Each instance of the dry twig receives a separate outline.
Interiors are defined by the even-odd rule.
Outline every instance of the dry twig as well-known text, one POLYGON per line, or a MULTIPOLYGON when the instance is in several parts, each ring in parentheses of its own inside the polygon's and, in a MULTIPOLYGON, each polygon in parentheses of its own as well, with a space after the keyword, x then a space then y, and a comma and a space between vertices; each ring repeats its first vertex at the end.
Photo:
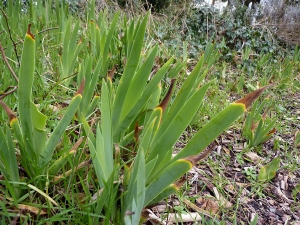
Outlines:
POLYGON ((8 30, 9 35, 10 39, 12 42, 14 47, 14 51, 17 58, 18 64, 18 66, 20 66, 20 62, 16 47, 17 43, 15 43, 13 39, 11 34, 11 30, 9 26, 8 19, 7 15, 6 14, 1 7, 0 9, 5 19, 8 30))
POLYGON ((16 86, 9 86, 4 92, 1 96, 0 94, 0 100, 3 99, 3 98, 17 90, 18 87, 16 86), (12 90, 8 91, 9 89, 13 89, 12 90))
POLYGON ((1 43, 0 44, 0 49, 2 56, 2 57, 11 73, 17 82, 19 81, 18 77, 17 77, 12 68, 7 60, 3 47, 1 43))

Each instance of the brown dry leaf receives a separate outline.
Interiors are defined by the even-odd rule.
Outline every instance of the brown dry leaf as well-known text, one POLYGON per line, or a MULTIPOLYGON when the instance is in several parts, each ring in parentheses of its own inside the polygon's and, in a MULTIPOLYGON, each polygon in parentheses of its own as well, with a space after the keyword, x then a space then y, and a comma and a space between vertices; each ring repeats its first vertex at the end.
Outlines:
POLYGON ((252 121, 251 128, 249 128, 253 131, 257 128, 259 123, 257 122, 258 123, 254 123, 254 121, 252 121))
POLYGON ((288 202, 293 202, 295 201, 291 200, 287 197, 286 196, 280 189, 274 186, 273 187, 272 191, 273 193, 274 194, 280 198, 282 198, 286 200, 288 202))
POLYGON ((226 208, 230 208, 232 207, 232 203, 230 202, 224 197, 219 193, 216 187, 214 187, 213 190, 216 197, 219 202, 219 206, 221 206, 226 208))
POLYGON ((151 210, 155 213, 161 213, 166 211, 167 209, 167 205, 165 204, 160 204, 162 205, 157 205, 151 208, 151 210))
POLYGON ((179 222, 183 223, 186 222, 194 222, 201 221, 202 218, 200 214, 199 213, 191 212, 193 213, 183 214, 171 213, 167 214, 167 224, 177 224, 179 222))
POLYGON ((236 189, 233 185, 229 184, 227 185, 225 185, 224 188, 226 191, 232 194, 236 195, 237 194, 236 189))
POLYGON ((246 183, 245 183, 236 182, 234 183, 240 187, 246 187, 250 185, 246 183))
POLYGON ((257 153, 252 152, 248 152, 244 154, 244 157, 249 160, 250 160, 256 164, 258 164, 264 160, 264 159, 256 154, 257 153))
POLYGON ((244 144, 242 143, 237 143, 233 145, 235 151, 240 152, 244 150, 244 144))
POLYGON ((212 214, 217 214, 219 210, 219 206, 217 202, 216 202, 212 196, 208 197, 208 196, 204 197, 201 197, 196 200, 197 203, 201 205, 200 208, 212 214))
POLYGON ((222 147, 222 148, 228 156, 229 154, 230 156, 230 151, 227 147, 223 146, 222 147))
POLYGON ((90 160, 86 160, 88 161, 85 161, 81 163, 74 169, 72 169, 68 171, 61 175, 57 176, 54 177, 53 180, 55 182, 61 181, 60 180, 65 178, 76 171, 86 166, 90 165, 92 161, 90 160))
POLYGON ((103 188, 102 188, 96 192, 92 197, 90 201, 90 203, 97 201, 98 197, 101 196, 102 192, 103 192, 103 188))
POLYGON ((47 212, 39 208, 23 204, 18 204, 18 208, 21 210, 25 210, 30 212, 36 215, 45 215, 47 212))
POLYGON ((242 197, 240 197, 240 202, 244 204, 247 204, 253 200, 245 196, 242 197))
POLYGON ((76 193, 75 197, 76 195, 76 199, 77 203, 82 204, 84 204, 87 197, 85 193, 76 193))
POLYGON ((286 175, 284 175, 282 179, 280 181, 280 188, 283 190, 288 190, 288 182, 287 184, 288 176, 286 175))
POLYGON ((145 220, 145 221, 149 221, 151 224, 160 225, 166 225, 166 224, 161 218, 157 216, 149 209, 144 209, 142 212, 142 218, 146 219, 145 220))
POLYGON ((223 145, 224 144, 228 144, 232 143, 232 140, 226 139, 227 140, 222 140, 223 145))

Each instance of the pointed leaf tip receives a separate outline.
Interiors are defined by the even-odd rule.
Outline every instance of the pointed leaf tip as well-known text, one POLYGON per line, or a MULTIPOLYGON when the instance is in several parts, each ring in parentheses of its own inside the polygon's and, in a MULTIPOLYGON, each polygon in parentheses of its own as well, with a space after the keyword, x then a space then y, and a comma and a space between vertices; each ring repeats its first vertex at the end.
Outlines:
POLYGON ((270 131, 269 131, 267 135, 271 135, 275 133, 276 132, 276 128, 274 128, 270 131))
POLYGON ((216 148, 217 144, 215 142, 211 147, 207 149, 200 154, 199 155, 191 156, 187 157, 186 160, 188 160, 194 165, 192 166, 196 166, 196 164, 201 160, 208 156, 210 152, 216 148))
POLYGON ((263 87, 256 90, 250 93, 243 98, 238 100, 238 101, 234 102, 236 103, 240 103, 244 104, 247 109, 260 95, 261 95, 263 91, 269 87, 273 86, 275 85, 270 85, 263 87))
POLYGON ((109 78, 112 82, 116 69, 115 65, 108 74, 107 76, 108 80, 109 78))
POLYGON ((85 80, 85 78, 83 78, 83 79, 78 90, 75 95, 76 97, 78 94, 82 95, 84 90, 85 80))
POLYGON ((28 24, 27 35, 29 35, 34 41, 34 36, 31 32, 30 30, 31 26, 31 24, 28 24))
POLYGON ((174 185, 178 191, 180 188, 181 188, 186 181, 187 180, 186 177, 183 177, 181 178, 177 181, 174 183, 174 185))
POLYGON ((174 86, 176 79, 172 79, 171 82, 169 89, 166 95, 159 105, 158 104, 157 108, 160 107, 161 107, 163 111, 165 110, 168 104, 171 97, 174 86))
POLYGON ((9 118, 10 122, 11 122, 15 119, 17 118, 13 111, 1 100, 0 99, 0 103, 6 112, 9 118))

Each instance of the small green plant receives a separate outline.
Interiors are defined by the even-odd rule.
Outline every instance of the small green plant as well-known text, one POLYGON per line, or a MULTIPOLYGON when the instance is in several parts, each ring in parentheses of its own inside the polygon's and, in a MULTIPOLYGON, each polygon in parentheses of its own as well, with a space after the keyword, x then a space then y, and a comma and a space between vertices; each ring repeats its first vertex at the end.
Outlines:
POLYGON ((117 34, 117 23, 119 20, 120 12, 116 12, 109 27, 108 25, 107 16, 107 11, 103 11, 98 16, 98 20, 91 12, 89 16, 87 35, 88 34, 90 49, 94 60, 101 62, 100 66, 100 70, 101 78, 106 77, 109 67, 115 66, 118 62, 115 58, 121 59, 122 49, 121 42, 117 34))
POLYGON ((243 152, 241 153, 236 154, 236 158, 239 164, 243 165, 245 162, 243 156, 243 152))
POLYGON ((252 194, 261 198, 265 197, 265 193, 264 195, 263 190, 265 188, 267 183, 276 176, 276 172, 277 172, 279 168, 280 160, 279 158, 274 158, 271 162, 263 166, 262 165, 257 175, 257 171, 256 167, 245 167, 243 171, 243 172, 246 176, 247 179, 252 183, 251 186, 252 191, 251 192, 252 194))
POLYGON ((267 98, 265 99, 264 99, 260 105, 258 105, 258 101, 255 102, 252 108, 250 113, 247 114, 245 123, 244 124, 242 133, 243 135, 247 140, 248 144, 248 148, 256 147, 264 143, 271 138, 271 137, 276 130, 275 130, 274 126, 276 122, 276 121, 271 119, 267 117, 267 111, 268 113, 269 109, 268 107, 267 109, 263 115, 261 115, 261 113, 264 107, 268 104, 270 100, 267 98))
POLYGON ((251 167, 248 167, 244 169, 243 174, 244 172, 248 180, 249 178, 250 182, 252 179, 252 181, 256 180, 257 177, 255 168, 251 167))
POLYGON ((69 86, 73 71, 77 58, 82 46, 80 41, 77 45, 77 39, 79 27, 79 22, 76 23, 74 27, 72 32, 71 33, 72 21, 70 20, 64 22, 66 23, 62 25, 63 36, 63 42, 62 53, 60 59, 59 67, 60 73, 60 78, 63 82, 64 85, 69 86))
POLYGON ((294 198, 296 198, 296 195, 300 193, 300 183, 298 183, 295 187, 292 192, 294 198))
POLYGON ((276 172, 278 171, 280 164, 280 158, 274 158, 270 163, 264 166, 262 166, 257 177, 258 181, 263 182, 267 182, 274 178, 276 176, 276 172))
POLYGON ((279 168, 280 160, 279 158, 275 158, 269 163, 261 167, 259 171, 258 176, 255 167, 245 167, 243 172, 247 177, 249 180, 254 181, 258 181, 261 183, 265 183, 269 181, 275 177, 277 172, 279 168))

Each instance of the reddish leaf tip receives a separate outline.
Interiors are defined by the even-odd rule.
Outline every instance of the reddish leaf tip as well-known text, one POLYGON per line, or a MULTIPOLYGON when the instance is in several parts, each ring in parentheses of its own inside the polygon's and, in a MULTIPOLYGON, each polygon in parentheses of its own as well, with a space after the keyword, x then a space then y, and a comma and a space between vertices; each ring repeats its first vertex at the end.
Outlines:
POLYGON ((175 186, 178 191, 186 181, 187 179, 184 177, 182 177, 182 178, 175 182, 174 185, 175 186))
POLYGON ((139 138, 139 130, 138 121, 136 121, 134 129, 134 139, 136 143, 138 142, 139 138))
POLYGON ((276 128, 274 128, 270 131, 269 131, 267 135, 271 135, 275 133, 276 132, 276 128))
POLYGON ((27 35, 29 35, 34 41, 34 36, 31 32, 30 30, 31 26, 31 24, 28 24, 27 35))
POLYGON ((215 142, 211 147, 207 149, 200 154, 195 156, 190 156, 185 159, 188 160, 193 164, 194 167, 200 160, 201 160, 208 156, 211 151, 215 149, 217 145, 216 144, 215 142))
POLYGON ((17 118, 13 111, 1 100, 0 99, 0 104, 1 104, 3 108, 6 112, 9 118, 10 122, 10 124, 17 118))
POLYGON ((264 87, 263 87, 256 90, 250 93, 243 98, 238 100, 238 101, 234 102, 236 103, 240 103, 244 104, 247 109, 261 94, 262 94, 264 90, 268 88, 268 87, 275 86, 273 85, 269 85, 264 87))
POLYGON ((160 107, 161 107, 163 111, 165 110, 168 104, 171 97, 174 86, 176 79, 171 79, 171 83, 168 91, 166 95, 159 105, 158 104, 157 108, 160 107))
POLYGON ((75 95, 76 97, 78 94, 82 95, 84 90, 85 80, 85 78, 83 78, 83 79, 78 90, 75 95))
POLYGON ((112 82, 116 69, 115 65, 108 74, 107 77, 111 82, 112 82))

